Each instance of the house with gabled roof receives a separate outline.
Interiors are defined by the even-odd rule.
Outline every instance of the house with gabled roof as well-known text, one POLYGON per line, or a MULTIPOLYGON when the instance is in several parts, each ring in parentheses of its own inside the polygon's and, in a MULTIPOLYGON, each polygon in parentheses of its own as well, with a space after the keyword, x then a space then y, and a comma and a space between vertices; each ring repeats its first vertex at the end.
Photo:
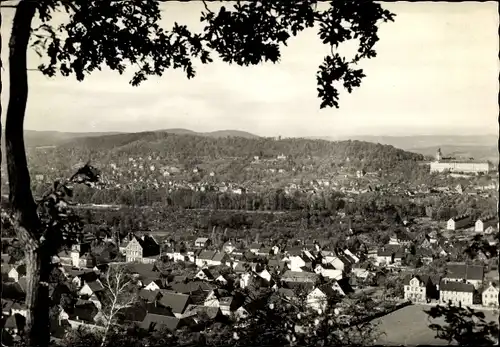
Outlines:
POLYGON ((148 235, 135 236, 135 234, 125 248, 124 252, 126 257, 126 262, 146 262, 150 263, 154 262, 155 257, 158 257, 160 254, 160 246, 156 240, 152 236, 148 235), (150 258, 154 260, 152 262, 150 258))
POLYGON ((178 293, 172 291, 164 290, 159 290, 159 297, 157 301, 162 305, 166 307, 170 307, 172 311, 176 317, 180 318, 188 305, 193 303, 189 295, 178 293))
POLYGON ((483 306, 492 307, 498 307, 499 305, 499 300, 498 302, 499 294, 499 287, 497 282, 490 282, 483 290, 481 294, 482 298, 482 304, 483 306))
POLYGON ((449 282, 464 282, 472 284, 475 288, 479 288, 483 282, 484 276, 484 267, 481 265, 471 265, 464 263, 447 263, 446 268, 446 274, 442 279, 449 282))
POLYGON ((195 261, 195 264, 200 267, 212 265, 212 260, 215 255, 216 255, 216 251, 208 250, 202 250, 199 254, 195 261))
POLYGON ((105 289, 100 280, 96 280, 96 281, 89 282, 85 282, 83 286, 78 292, 79 297, 87 298, 91 301, 100 309, 101 305, 101 302, 99 298, 105 293, 105 289))
POLYGON ((342 279, 343 275, 343 271, 339 269, 336 269, 332 264, 326 263, 328 264, 317 264, 314 270, 315 273, 322 276, 326 278, 335 279, 337 280, 342 279))
POLYGON ((67 312, 68 316, 68 321, 73 329, 75 329, 80 326, 84 326, 90 328, 98 329, 99 328, 96 324, 96 322, 99 318, 99 310, 94 303, 90 302, 83 302, 81 303, 77 303, 71 311, 67 312))
POLYGON ((187 257, 187 251, 186 247, 182 244, 177 244, 172 247, 170 247, 166 250, 164 254, 170 259, 176 262, 179 261, 186 261, 187 257))
POLYGON ((428 302, 429 295, 433 288, 429 276, 421 275, 406 275, 403 281, 404 287, 404 300, 410 300, 413 302, 428 302))
POLYGON ((468 227, 472 223, 471 216, 469 215, 466 214, 462 215, 450 218, 447 223, 447 230, 451 230, 452 231, 457 230, 468 227))
POLYGON ((247 262, 242 261, 240 262, 234 263, 234 265, 233 269, 235 273, 240 274, 245 273, 247 271, 246 266, 247 262))
POLYGON ((164 284, 161 279, 153 279, 149 278, 151 279, 145 279, 142 283, 144 287, 143 289, 150 291, 154 291, 165 288, 164 287, 164 284))
POLYGON ((194 246, 197 247, 201 248, 205 248, 211 244, 211 240, 205 237, 200 237, 195 240, 194 246))
POLYGON ((57 257, 62 265, 72 266, 78 268, 93 268, 96 264, 96 258, 91 253, 91 244, 88 242, 82 242, 84 243, 73 244, 70 250, 64 249, 59 252, 57 257))
POLYGON ((146 302, 153 303, 157 301, 157 300, 161 295, 160 291, 159 289, 155 290, 151 290, 141 289, 138 294, 138 297, 146 302))
POLYGON ((202 315, 209 318, 210 320, 215 321, 222 319, 222 313, 219 307, 212 307, 200 305, 196 305, 190 304, 186 309, 181 318, 186 318, 188 317, 193 318, 197 323, 202 315))
POLYGON ((342 254, 338 254, 336 258, 335 256, 330 262, 330 263, 335 269, 340 270, 346 272, 350 272, 350 270, 352 266, 352 264, 349 258, 342 254))
POLYGON ((26 276, 26 265, 24 264, 20 264, 22 265, 15 266, 11 268, 7 275, 9 279, 15 282, 18 282, 22 277, 26 276))
POLYGON ((485 230, 489 227, 493 227, 498 223, 497 218, 496 216, 488 216, 490 217, 479 218, 475 223, 475 232, 485 232, 485 230))
POLYGON ((219 307, 221 298, 230 296, 230 294, 227 290, 218 288, 220 289, 215 289, 211 290, 205 298, 203 305, 209 307, 219 307))
POLYGON ((228 254, 224 252, 216 252, 212 258, 209 264, 213 266, 226 265, 230 262, 230 258, 228 254))
POLYGON ((281 273, 283 271, 288 268, 286 262, 276 259, 269 259, 268 262, 267 266, 270 271, 281 273))
POLYGON ((178 293, 188 294, 190 295, 197 292, 204 291, 208 291, 212 290, 213 286, 209 283, 200 281, 189 281, 185 282, 180 282, 170 283, 170 289, 178 293))
POLYGON ((288 263, 291 270, 292 271, 297 272, 301 272, 303 271, 302 267, 306 266, 307 262, 303 257, 302 255, 287 255, 283 260, 288 263))
POLYGON ((173 317, 167 316, 151 313, 147 313, 144 319, 140 324, 140 327, 148 331, 160 331, 166 329, 172 332, 176 331, 178 329, 184 325, 185 320, 177 317, 173 317))
POLYGON ((344 296, 350 291, 346 290, 345 292, 341 285, 338 281, 334 281, 330 284, 323 284, 314 288, 307 296, 307 305, 311 308, 315 310, 325 310, 327 304, 327 300, 336 296, 344 296))
POLYGON ((207 268, 203 268, 198 271, 198 273, 194 277, 200 280, 204 280, 211 281, 215 279, 215 278, 211 271, 207 268))
POLYGON ((416 251, 416 255, 419 257, 423 264, 430 264, 433 260, 433 256, 432 251, 428 248, 417 248, 416 251))
POLYGON ((473 298, 474 288, 473 284, 454 281, 450 281, 445 279, 440 282, 440 302, 444 304, 449 303, 456 306, 469 306, 473 304, 473 298))

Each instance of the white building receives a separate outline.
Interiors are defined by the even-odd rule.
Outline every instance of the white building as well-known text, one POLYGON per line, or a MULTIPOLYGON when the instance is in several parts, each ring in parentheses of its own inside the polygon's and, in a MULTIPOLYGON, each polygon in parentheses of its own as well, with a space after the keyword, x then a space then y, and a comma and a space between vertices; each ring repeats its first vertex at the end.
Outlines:
POLYGON ((430 279, 426 276, 418 276, 414 275, 405 279, 404 286, 404 296, 405 300, 410 300, 413 302, 426 302, 427 298, 427 287, 430 279))
POLYGON ((444 304, 451 302, 452 305, 457 306, 469 306, 473 304, 473 299, 474 287, 472 284, 460 282, 442 280, 440 286, 440 302, 444 304))
POLYGON ((452 231, 467 227, 471 224, 471 217, 468 215, 462 215, 460 216, 454 217, 449 219, 447 223, 447 230, 452 230, 452 231))
POLYGON ((344 296, 345 293, 337 282, 332 283, 334 284, 327 284, 320 286, 316 287, 313 291, 308 294, 306 300, 307 306, 315 310, 325 310, 328 300, 328 298, 334 297, 336 295, 344 296))
POLYGON ((475 223, 475 232, 485 232, 486 229, 491 226, 495 226, 497 224, 496 219, 494 216, 486 218, 478 219, 475 223))
POLYGON ((497 285, 495 285, 491 283, 483 290, 482 295, 482 305, 485 306, 494 306, 498 307, 499 303, 498 302, 499 293, 499 289, 497 285))

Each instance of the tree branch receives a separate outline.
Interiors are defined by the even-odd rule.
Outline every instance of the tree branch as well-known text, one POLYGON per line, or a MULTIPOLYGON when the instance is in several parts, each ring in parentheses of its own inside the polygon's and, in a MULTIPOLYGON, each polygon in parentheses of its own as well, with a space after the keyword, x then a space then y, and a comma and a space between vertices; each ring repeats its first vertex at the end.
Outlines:
POLYGON ((212 13, 214 12, 209 9, 207 4, 205 0, 202 0, 202 2, 205 8, 208 13, 212 13))

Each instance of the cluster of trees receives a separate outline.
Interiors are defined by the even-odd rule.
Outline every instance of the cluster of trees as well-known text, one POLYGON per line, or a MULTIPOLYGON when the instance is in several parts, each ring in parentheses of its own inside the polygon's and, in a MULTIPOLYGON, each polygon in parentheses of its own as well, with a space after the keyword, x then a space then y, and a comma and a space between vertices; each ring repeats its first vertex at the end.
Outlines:
POLYGON ((425 213, 427 216, 440 221, 446 221, 451 218, 459 215, 466 214, 471 215, 474 220, 480 217, 493 216, 497 214, 497 199, 494 197, 484 197, 476 195, 459 194, 448 195, 444 194, 439 196, 426 199, 421 203, 425 205, 425 213))

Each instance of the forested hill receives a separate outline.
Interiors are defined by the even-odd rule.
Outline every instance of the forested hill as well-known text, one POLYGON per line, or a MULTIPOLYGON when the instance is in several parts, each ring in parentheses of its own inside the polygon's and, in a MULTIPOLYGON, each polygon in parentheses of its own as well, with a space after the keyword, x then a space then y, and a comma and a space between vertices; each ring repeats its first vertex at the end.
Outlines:
POLYGON ((110 135, 88 138, 77 138, 52 150, 45 152, 70 160, 78 158, 84 161, 88 159, 97 160, 117 160, 131 156, 150 156, 164 160, 188 160, 193 158, 214 160, 228 158, 252 158, 258 155, 261 159, 270 158, 283 154, 292 159, 323 158, 335 161, 361 161, 367 166, 374 168, 380 164, 393 164, 400 161, 416 161, 423 160, 423 155, 404 151, 391 146, 359 141, 343 141, 335 142, 320 140, 298 139, 290 139, 276 140, 269 138, 253 138, 231 137, 214 138, 194 135, 180 135, 163 132, 144 132, 110 135))

